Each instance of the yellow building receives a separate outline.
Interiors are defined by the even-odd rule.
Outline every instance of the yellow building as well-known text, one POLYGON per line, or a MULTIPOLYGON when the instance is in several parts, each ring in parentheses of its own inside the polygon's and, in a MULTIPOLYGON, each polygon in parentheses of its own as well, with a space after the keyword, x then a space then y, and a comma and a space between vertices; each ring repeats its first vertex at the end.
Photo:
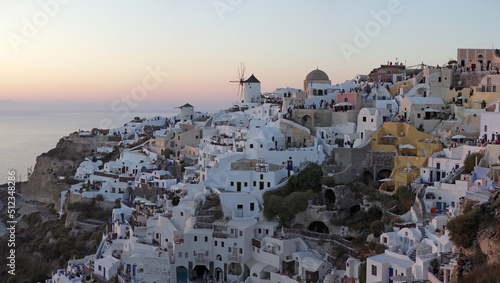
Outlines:
POLYGON ((391 151, 395 152, 394 167, 390 177, 392 180, 384 182, 380 187, 381 191, 392 192, 401 186, 407 185, 414 181, 419 176, 421 167, 426 166, 427 162, 428 156, 434 153, 442 150, 441 144, 437 138, 423 132, 419 131, 415 127, 405 123, 386 122, 377 132, 372 134, 372 139, 371 144, 372 150, 383 151, 391 151))

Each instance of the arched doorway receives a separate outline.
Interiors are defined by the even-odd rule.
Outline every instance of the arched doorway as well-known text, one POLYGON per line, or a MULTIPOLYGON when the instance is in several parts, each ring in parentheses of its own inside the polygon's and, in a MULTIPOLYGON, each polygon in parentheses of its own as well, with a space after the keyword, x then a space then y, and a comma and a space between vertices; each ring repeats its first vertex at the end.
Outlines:
POLYGON ((326 189, 324 196, 328 203, 333 203, 331 204, 335 203, 336 199, 335 192, 331 189, 326 189))
POLYGON ((369 171, 365 171, 363 174, 363 182, 366 184, 368 184, 373 181, 373 173, 369 171))
POLYGON ((223 279, 223 272, 221 268, 217 267, 215 270, 215 281, 218 282, 222 281, 223 279))
POLYGON ((177 280, 177 282, 183 283, 187 283, 188 281, 188 273, 187 268, 183 266, 180 266, 176 268, 177 280))
POLYGON ((308 115, 304 115, 302 118, 302 125, 308 127, 306 126, 310 126, 312 124, 312 120, 311 116, 308 115))
POLYGON ((228 269, 228 274, 232 275, 236 275, 238 276, 242 274, 242 269, 241 264, 234 262, 233 262, 229 264, 228 269))
POLYGON ((389 178, 392 172, 390 172, 392 171, 387 169, 383 169, 381 170, 377 173, 377 177, 379 180, 382 179, 389 178))
POLYGON ((314 221, 309 225, 307 229, 310 231, 315 232, 329 234, 329 230, 328 226, 324 223, 320 221, 314 221))
POLYGON ((350 210, 350 216, 353 217, 354 217, 355 214, 361 210, 360 205, 355 205, 351 207, 350 210))
POLYGON ((193 281, 202 282, 208 282, 209 276, 209 272, 208 268, 204 265, 197 265, 194 267, 193 274, 193 281))

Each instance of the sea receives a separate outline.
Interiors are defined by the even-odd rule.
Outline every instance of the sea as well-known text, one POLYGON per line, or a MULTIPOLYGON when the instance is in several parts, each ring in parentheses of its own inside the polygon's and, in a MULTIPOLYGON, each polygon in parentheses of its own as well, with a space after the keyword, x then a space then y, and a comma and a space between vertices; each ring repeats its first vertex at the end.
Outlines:
POLYGON ((164 112, 132 112, 127 114, 108 112, 104 113, 96 112, 51 112, 37 111, 16 112, 12 111, 0 113, 0 184, 7 183, 8 171, 15 171, 16 182, 27 181, 28 173, 29 168, 34 169, 37 156, 55 147, 60 138, 76 131, 83 130, 90 130, 94 128, 98 128, 102 125, 112 125, 112 127, 118 127, 130 121, 135 117, 147 118, 156 116, 169 117, 176 115, 179 112, 173 110, 164 112))

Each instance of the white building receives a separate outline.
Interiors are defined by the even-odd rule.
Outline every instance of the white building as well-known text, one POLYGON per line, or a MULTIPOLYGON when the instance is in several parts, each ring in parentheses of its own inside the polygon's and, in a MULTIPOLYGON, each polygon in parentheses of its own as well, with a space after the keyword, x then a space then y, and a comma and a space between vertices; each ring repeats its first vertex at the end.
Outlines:
POLYGON ((387 283, 391 282, 390 277, 394 276, 399 275, 403 276, 411 280, 412 270, 412 266, 414 262, 410 260, 408 256, 399 254, 387 250, 382 254, 367 258, 366 271, 366 278, 367 282, 374 282, 387 283))
POLYGON ((244 81, 244 102, 247 103, 258 103, 260 102, 261 92, 261 84, 259 80, 252 74, 249 78, 244 81))

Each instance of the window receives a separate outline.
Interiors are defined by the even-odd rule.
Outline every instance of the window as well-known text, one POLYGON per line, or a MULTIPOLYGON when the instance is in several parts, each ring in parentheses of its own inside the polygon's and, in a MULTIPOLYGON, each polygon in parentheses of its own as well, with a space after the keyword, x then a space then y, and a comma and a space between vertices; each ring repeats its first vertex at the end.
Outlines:
POLYGON ((208 238, 209 237, 205 236, 205 242, 208 242, 208 238))
POLYGON ((239 253, 242 254, 243 252, 242 248, 239 248, 239 253))
POLYGON ((417 118, 421 118, 421 114, 419 113, 417 113, 417 118))
POLYGON ((228 247, 228 252, 231 253, 231 249, 232 251, 231 247, 228 247))
POLYGON ((253 144, 250 144, 250 148, 253 148, 254 147, 253 144))
POLYGON ((248 186, 248 182, 244 182, 244 186, 247 187, 248 186))
POLYGON ((194 240, 196 243, 197 239, 197 236, 194 236, 194 240))
POLYGON ((487 78, 487 85, 491 85, 491 78, 487 78))
POLYGON ((487 125, 484 126, 484 131, 487 132, 487 125))
POLYGON ((270 187, 271 185, 271 183, 269 182, 267 182, 267 187, 270 187))
POLYGON ((371 274, 375 276, 377 276, 377 266, 373 265, 372 264, 372 269, 371 274))
POLYGON ((217 246, 218 244, 218 242, 216 240, 214 243, 214 246, 217 246))
POLYGON ((262 233, 262 229, 260 227, 258 230, 259 235, 260 234, 262 233))
POLYGON ((180 212, 180 216, 183 216, 184 215, 182 211, 180 212))
POLYGON ((264 145, 260 144, 260 148, 263 148, 263 146, 264 145))
POLYGON ((234 182, 232 180, 231 182, 231 186, 234 186, 234 182))
POLYGON ((440 163, 438 163, 440 162, 436 163, 436 168, 439 169, 440 169, 440 163))
POLYGON ((253 181, 253 185, 255 188, 256 184, 256 181, 253 181))
POLYGON ((362 120, 364 122, 368 121, 366 120, 368 119, 364 116, 362 120))
POLYGON ((239 231, 239 236, 242 237, 243 235, 243 231, 239 231))
POLYGON ((438 82, 441 82, 442 81, 441 77, 438 77, 438 82))
POLYGON ((371 122, 373 122, 373 118, 372 117, 371 122))
POLYGON ((188 258, 188 252, 185 252, 185 258, 188 258))
POLYGON ((254 208, 255 204, 254 203, 250 203, 250 210, 253 211, 254 211, 255 207, 254 208))
POLYGON ((221 247, 224 247, 224 242, 222 240, 221 245, 221 247))
POLYGON ((265 234, 268 235, 269 234, 269 230, 267 229, 265 229, 265 234))
POLYGON ((388 242, 387 237, 384 237, 383 240, 384 243, 387 243, 388 242))
POLYGON ((182 258, 182 252, 179 252, 179 258, 182 258))
POLYGON ((263 176, 264 178, 263 174, 260 174, 260 179, 263 180, 263 176))

